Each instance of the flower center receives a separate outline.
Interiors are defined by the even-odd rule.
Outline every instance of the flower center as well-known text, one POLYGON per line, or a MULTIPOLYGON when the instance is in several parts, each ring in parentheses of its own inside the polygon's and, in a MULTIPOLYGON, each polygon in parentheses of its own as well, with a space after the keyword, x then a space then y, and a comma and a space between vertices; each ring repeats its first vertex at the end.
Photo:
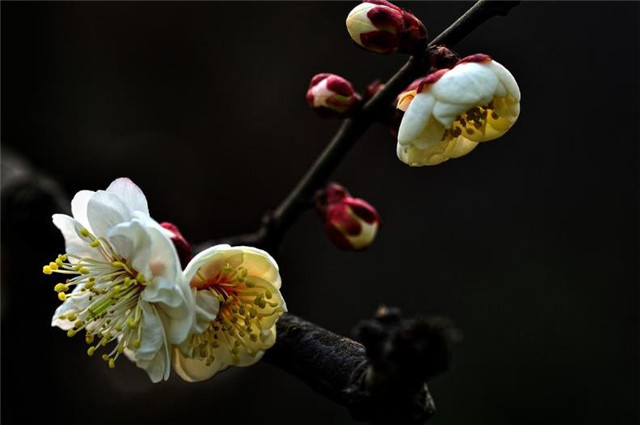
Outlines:
POLYGON ((206 331, 198 335, 193 335, 189 345, 190 357, 205 360, 207 365, 211 365, 215 359, 215 351, 222 346, 226 346, 231 355, 232 362, 236 364, 240 362, 239 356, 242 351, 253 357, 261 351, 269 347, 268 339, 270 335, 270 328, 277 318, 284 310, 279 294, 274 294, 274 288, 267 282, 261 279, 248 276, 248 270, 244 267, 233 268, 228 263, 213 278, 205 278, 199 271, 191 284, 199 290, 209 291, 215 295, 220 303, 219 311, 214 321, 210 323, 206 331))
POLYGON ((86 229, 82 228, 80 233, 90 247, 100 253, 93 258, 83 257, 68 253, 60 255, 54 261, 43 267, 43 273, 49 275, 55 273, 68 276, 65 281, 55 285, 54 289, 58 294, 59 299, 69 303, 69 308, 56 319, 70 321, 73 326, 66 332, 70 338, 82 330, 86 331, 85 341, 91 345, 86 352, 92 357, 97 349, 117 340, 116 345, 110 353, 102 356, 111 368, 115 367, 115 361, 123 353, 125 348, 139 349, 141 334, 141 309, 138 303, 140 294, 149 283, 143 274, 138 272, 119 255, 110 242, 103 237, 97 238, 86 229), (75 285, 75 290, 68 292, 75 285))
POLYGON ((475 107, 459 115, 454 121, 450 129, 445 130, 442 140, 459 137, 461 135, 474 141, 480 141, 474 139, 480 138, 484 135, 487 122, 492 120, 495 121, 501 118, 495 110, 493 100, 485 105, 475 107))

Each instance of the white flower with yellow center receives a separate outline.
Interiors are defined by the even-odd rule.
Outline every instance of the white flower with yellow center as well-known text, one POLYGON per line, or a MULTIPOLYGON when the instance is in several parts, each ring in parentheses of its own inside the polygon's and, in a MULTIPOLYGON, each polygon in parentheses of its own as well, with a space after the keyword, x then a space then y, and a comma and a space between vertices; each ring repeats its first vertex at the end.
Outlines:
POLYGON ((462 59, 451 69, 442 69, 426 77, 416 90, 407 91, 400 96, 397 108, 405 111, 398 133, 397 155, 402 161, 412 166, 435 165, 452 158, 460 157, 470 152, 481 142, 492 140, 501 136, 512 127, 518 117, 520 110, 520 90, 512 74, 500 64, 484 54, 477 54, 462 59))
POLYGON ((192 382, 205 380, 230 366, 248 366, 256 363, 275 342, 276 334, 275 324, 282 313, 286 311, 286 305, 280 292, 281 280, 276 262, 267 252, 252 247, 217 245, 206 250, 194 257, 185 269, 185 276, 195 294, 196 304, 196 317, 193 336, 174 350, 174 369, 184 380, 192 382))
POLYGON ((101 347, 113 345, 102 357, 112 369, 117 359, 123 353, 147 372, 154 383, 168 378, 171 366, 170 345, 182 343, 190 333, 194 319, 194 299, 188 284, 184 281, 178 256, 167 231, 149 216, 146 198, 140 189, 127 178, 116 179, 105 191, 81 191, 76 194, 71 203, 73 217, 56 213, 52 220, 65 237, 66 253, 42 268, 45 274, 56 274, 66 279, 54 286, 62 303, 53 316, 52 325, 65 329, 70 337, 84 330, 90 357, 101 347))

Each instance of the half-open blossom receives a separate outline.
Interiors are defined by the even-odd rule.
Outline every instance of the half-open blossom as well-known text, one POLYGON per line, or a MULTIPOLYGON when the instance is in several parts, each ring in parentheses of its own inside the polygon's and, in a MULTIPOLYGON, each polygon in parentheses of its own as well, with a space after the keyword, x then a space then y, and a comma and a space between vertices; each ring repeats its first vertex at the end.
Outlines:
POLYGON ((398 52, 411 54, 422 43, 427 39, 427 32, 422 22, 412 14, 385 0, 366 0, 354 8, 349 14, 346 20, 347 29, 351 37, 358 45, 372 52, 386 54, 398 52))
POLYGON ((433 165, 441 163, 451 158, 456 158, 467 154, 481 142, 492 140, 501 136, 510 129, 517 119, 520 111, 520 90, 512 74, 500 64, 484 54, 477 54, 461 59, 453 69, 440 69, 422 80, 416 90, 404 92, 399 98, 397 107, 405 112, 398 132, 397 154, 402 161, 412 166, 433 165))
POLYGON ((361 96, 356 92, 351 83, 342 77, 334 74, 326 73, 322 73, 316 75, 312 78, 306 95, 306 99, 308 103, 320 116, 331 118, 336 117, 338 118, 350 115, 359 105, 361 101, 361 96))
POLYGON ((337 247, 346 250, 361 250, 370 246, 374 240, 380 224, 380 218, 374 207, 364 200, 351 197, 347 189, 336 183, 331 183, 323 190, 319 191, 315 198, 317 211, 325 218, 325 229, 328 237, 337 247))
POLYGON ((170 371, 170 344, 181 344, 188 336, 194 320, 193 308, 194 302, 193 295, 183 277, 178 256, 167 231, 150 217, 146 199, 140 188, 127 178, 116 179, 105 191, 79 191, 71 202, 73 217, 61 214, 53 214, 53 221, 65 238, 66 252, 43 268, 44 274, 56 274, 63 280, 54 287, 62 303, 53 316, 52 325, 65 329, 70 337, 84 330, 89 356, 94 355, 95 351, 110 344, 102 358, 112 367, 123 353, 147 372, 154 383, 168 378, 170 371))
POLYGON ((242 246, 217 245, 207 249, 196 255, 186 268, 184 274, 195 295, 196 305, 196 317, 192 336, 174 350, 174 369, 184 380, 192 382, 205 380, 230 366, 248 366, 257 362, 268 348, 274 344, 276 339, 276 322, 282 313, 286 311, 286 305, 280 292, 281 280, 278 267, 274 259, 266 252, 255 248, 242 246))

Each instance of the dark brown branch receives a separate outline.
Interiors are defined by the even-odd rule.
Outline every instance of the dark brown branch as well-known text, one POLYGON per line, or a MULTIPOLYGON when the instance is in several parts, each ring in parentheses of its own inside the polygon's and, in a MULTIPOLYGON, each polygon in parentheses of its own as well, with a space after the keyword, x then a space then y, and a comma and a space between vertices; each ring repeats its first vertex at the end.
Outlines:
POLYGON ((278 336, 276 345, 265 353, 265 360, 302 380, 319 393, 348 408, 355 419, 372 423, 423 423, 435 413, 435 406, 424 381, 448 369, 451 347, 456 338, 456 331, 447 319, 437 318, 403 320, 397 310, 381 307, 373 319, 361 322, 356 329, 355 334, 362 344, 335 334, 290 314, 286 314, 277 322, 278 336))
POLYGON ((325 184, 347 153, 368 128, 376 121, 377 116, 391 104, 398 94, 414 80, 426 74, 430 68, 430 49, 438 45, 453 46, 484 22, 494 16, 506 15, 520 1, 499 1, 479 0, 463 15, 437 37, 429 43, 427 48, 409 58, 406 64, 394 75, 389 80, 382 89, 372 98, 352 117, 345 120, 325 149, 290 193, 274 212, 265 215, 261 228, 256 232, 216 241, 216 243, 224 243, 259 246, 268 250, 274 249, 297 218, 311 205, 310 201, 314 193, 325 184))

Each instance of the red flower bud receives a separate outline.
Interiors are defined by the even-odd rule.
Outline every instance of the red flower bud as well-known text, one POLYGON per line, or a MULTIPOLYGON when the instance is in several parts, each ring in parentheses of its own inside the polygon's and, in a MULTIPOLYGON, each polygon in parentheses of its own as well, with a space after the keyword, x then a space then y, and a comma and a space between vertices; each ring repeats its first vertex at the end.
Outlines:
POLYGON ((355 7, 348 16, 346 21, 347 29, 352 39, 363 48, 376 53, 388 54, 397 52, 411 54, 420 46, 424 44, 427 38, 427 32, 422 22, 412 14, 387 1, 381 0, 366 0, 361 4, 355 7))
POLYGON ((166 230, 175 247, 182 266, 184 269, 191 259, 192 259, 193 255, 191 246, 184 237, 179 230, 177 226, 169 222, 164 222, 159 224, 166 230))
POLYGON ((323 190, 319 191, 316 197, 316 207, 321 216, 325 218, 325 228, 328 238, 339 248, 345 250, 363 250, 370 246, 374 240, 380 224, 380 218, 375 208, 365 201, 361 199, 351 197, 348 191, 343 187, 335 183, 331 183, 323 190))
POLYGON ((321 116, 326 118, 330 118, 334 117, 339 118, 348 116, 360 105, 361 97, 355 90, 349 81, 335 74, 323 73, 316 75, 312 78, 306 95, 306 99, 310 106, 321 116))
POLYGON ((383 83, 379 80, 374 80, 376 81, 371 82, 366 88, 363 95, 363 101, 366 102, 372 98, 374 96, 381 90, 384 88, 385 84, 383 83))
POLYGON ((429 48, 429 60, 431 67, 435 68, 436 70, 440 69, 451 68, 460 60, 459 56, 454 52, 446 47, 441 45, 437 45, 429 48))

